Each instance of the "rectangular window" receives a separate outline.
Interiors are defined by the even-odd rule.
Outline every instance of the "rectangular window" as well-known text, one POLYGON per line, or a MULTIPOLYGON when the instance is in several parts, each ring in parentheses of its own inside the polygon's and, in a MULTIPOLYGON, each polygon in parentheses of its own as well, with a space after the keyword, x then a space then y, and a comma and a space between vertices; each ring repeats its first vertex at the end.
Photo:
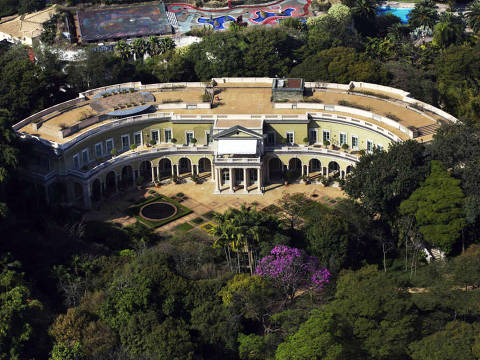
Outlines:
POLYGON ((186 143, 187 145, 191 145, 193 143, 191 142, 194 137, 194 132, 192 131, 187 131, 186 134, 186 143))
POLYGON ((80 167, 79 155, 77 154, 76 153, 73 157, 73 168, 75 169, 79 169, 80 167))
POLYGON ((358 137, 356 136, 352 136, 352 149, 357 150, 358 148, 358 137))
POLYGON ((323 130, 322 132, 322 136, 323 142, 327 142, 326 141, 330 142, 330 131, 328 130, 323 130))
POLYGON ((151 138, 154 142, 156 144, 160 143, 159 142, 159 130, 152 130, 151 133, 151 138))
POLYGON ((223 182, 226 182, 230 180, 230 174, 229 169, 226 169, 222 171, 222 176, 223 182))
POLYGON ((318 142, 318 133, 317 129, 310 129, 309 132, 309 139, 310 143, 315 144, 318 142))
POLYGON ((83 151, 82 149, 82 164, 88 164, 89 160, 89 156, 88 149, 84 149, 83 151))
POLYGON ((367 150, 368 152, 372 152, 373 150, 374 145, 373 141, 369 140, 367 140, 367 150))
POLYGON ((287 143, 293 145, 294 143, 294 132, 289 131, 289 132, 286 133, 286 135, 287 143))
POLYGON ((106 154, 109 155, 110 155, 114 147, 114 143, 113 139, 107 139, 106 142, 106 154))
POLYGON ((137 132, 135 133, 134 134, 134 143, 138 146, 142 145, 142 134, 141 132, 137 132))
POLYGON ((267 133, 266 141, 266 145, 268 146, 272 146, 275 145, 275 133, 271 132, 269 133, 267 133))
POLYGON ((122 135, 121 138, 122 146, 122 150, 128 150, 130 146, 130 140, 129 135, 122 135))
POLYGON ((164 132, 165 137, 165 141, 166 143, 170 143, 172 138, 172 130, 170 129, 165 129, 164 132))
POLYGON ((209 145, 211 142, 211 138, 210 131, 206 131, 205 134, 206 141, 206 145, 209 145))
POLYGON ((346 133, 340 133, 340 146, 344 145, 342 144, 347 144, 347 137, 346 133))
POLYGON ((95 156, 98 158, 102 157, 102 143, 99 143, 95 144, 95 156))

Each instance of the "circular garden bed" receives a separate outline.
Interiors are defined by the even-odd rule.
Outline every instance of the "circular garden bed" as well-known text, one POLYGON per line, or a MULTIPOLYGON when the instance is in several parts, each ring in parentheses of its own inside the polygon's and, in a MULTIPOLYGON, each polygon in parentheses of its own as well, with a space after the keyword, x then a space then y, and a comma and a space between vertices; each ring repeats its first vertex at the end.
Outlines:
POLYGON ((140 208, 139 215, 146 220, 157 221, 164 220, 174 216, 177 214, 177 207, 171 203, 159 201, 157 202, 148 203, 140 208))

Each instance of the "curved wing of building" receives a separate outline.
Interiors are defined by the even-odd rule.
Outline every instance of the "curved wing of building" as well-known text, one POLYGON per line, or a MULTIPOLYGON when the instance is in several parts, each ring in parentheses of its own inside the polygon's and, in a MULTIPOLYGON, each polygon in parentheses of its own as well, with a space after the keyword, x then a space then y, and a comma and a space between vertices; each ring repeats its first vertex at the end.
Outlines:
POLYGON ((127 83, 86 91, 77 98, 41 111, 14 125, 14 129, 21 138, 33 142, 36 147, 35 156, 22 171, 27 180, 33 182, 49 201, 76 205, 86 208, 124 187, 132 186, 138 178, 159 181, 198 174, 215 183, 214 194, 234 193, 241 194, 262 193, 268 184, 282 181, 284 174, 306 175, 313 179, 325 176, 346 177, 363 151, 372 151, 376 148, 387 149, 390 143, 412 139, 422 142, 428 142, 442 122, 456 122, 455 118, 439 109, 411 98, 405 91, 373 84, 352 82, 347 85, 304 81, 299 79, 243 78, 217 78, 208 83, 168 83, 145 85, 138 83, 127 83))

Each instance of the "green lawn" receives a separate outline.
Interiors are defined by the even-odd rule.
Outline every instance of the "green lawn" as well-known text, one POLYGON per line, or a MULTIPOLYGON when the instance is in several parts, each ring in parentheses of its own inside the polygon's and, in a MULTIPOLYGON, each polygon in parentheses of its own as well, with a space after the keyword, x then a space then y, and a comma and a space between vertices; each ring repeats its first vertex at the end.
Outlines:
POLYGON ((140 203, 135 205, 128 208, 127 213, 132 216, 133 216, 140 222, 150 227, 155 228, 162 226, 170 222, 180 218, 192 212, 190 209, 182 205, 177 201, 162 195, 158 195, 150 198, 140 203), (170 203, 177 207, 177 213, 173 216, 167 219, 162 220, 158 221, 147 220, 141 217, 139 214, 140 209, 142 206, 155 201, 162 201, 170 203))
POLYGON ((201 224, 206 221, 201 217, 198 217, 194 219, 193 218, 192 222, 197 225, 201 224))
POLYGON ((194 228, 194 226, 187 222, 186 222, 179 225, 174 228, 174 231, 178 231, 185 232, 194 228))

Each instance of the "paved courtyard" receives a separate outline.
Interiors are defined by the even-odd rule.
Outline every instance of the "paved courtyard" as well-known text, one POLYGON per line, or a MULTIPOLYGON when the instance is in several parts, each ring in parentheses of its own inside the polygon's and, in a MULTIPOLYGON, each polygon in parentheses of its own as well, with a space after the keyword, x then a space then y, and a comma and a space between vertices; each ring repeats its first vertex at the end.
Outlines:
POLYGON ((183 193, 186 199, 181 203, 193 211, 192 213, 169 223, 156 229, 158 233, 167 235, 176 231, 178 226, 188 222, 191 226, 182 226, 183 230, 189 231, 211 221, 204 215, 212 211, 223 212, 230 207, 239 208, 242 204, 253 205, 260 209, 276 203, 285 193, 303 193, 311 199, 330 205, 345 197, 343 191, 333 186, 325 187, 320 184, 293 184, 286 186, 278 184, 271 185, 263 195, 245 195, 225 194, 217 195, 213 194, 214 183, 208 182, 201 184, 194 184, 190 182, 182 184, 170 184, 157 187, 148 187, 142 190, 133 189, 123 193, 118 194, 112 198, 104 201, 97 209, 89 211, 87 215, 87 220, 110 221, 124 226, 132 224, 138 220, 125 214, 125 210, 135 201, 152 195, 151 191, 170 197, 174 196, 179 193, 183 193), (200 223, 192 222, 199 217, 204 220, 200 223))

